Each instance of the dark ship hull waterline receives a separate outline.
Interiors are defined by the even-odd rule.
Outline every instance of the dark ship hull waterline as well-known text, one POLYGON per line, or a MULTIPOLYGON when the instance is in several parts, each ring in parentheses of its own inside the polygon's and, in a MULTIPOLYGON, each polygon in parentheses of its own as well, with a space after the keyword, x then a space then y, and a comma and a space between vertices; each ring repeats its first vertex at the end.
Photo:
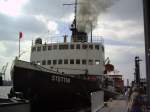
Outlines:
MULTIPOLYGON (((17 93, 18 92, 22 93, 22 97, 31 101, 31 108, 37 111, 40 111, 40 109, 53 110, 78 109, 82 107, 83 108, 87 108, 91 106, 91 101, 90 96, 92 92, 100 91, 101 89, 99 86, 98 82, 94 81, 87 80, 70 77, 65 76, 57 72, 46 69, 38 65, 23 61, 17 60, 15 60, 12 70, 13 88, 13 93, 17 93)), ((103 93, 109 96, 106 97, 112 97, 117 94, 106 91, 103 93)))
POLYGON ((46 107, 48 107, 52 109, 50 110, 56 109, 56 108, 61 110, 66 108, 70 108, 85 107, 89 107, 90 105, 90 93, 95 91, 100 90, 97 83, 95 82, 84 80, 69 77, 63 76, 63 75, 53 71, 49 72, 51 71, 44 69, 37 65, 33 65, 30 63, 25 62, 17 60, 15 61, 12 73, 14 91, 17 92, 21 92, 23 93, 23 97, 27 99, 30 99, 33 104, 37 104, 41 107, 43 105, 45 109, 46 105, 50 105, 46 107))

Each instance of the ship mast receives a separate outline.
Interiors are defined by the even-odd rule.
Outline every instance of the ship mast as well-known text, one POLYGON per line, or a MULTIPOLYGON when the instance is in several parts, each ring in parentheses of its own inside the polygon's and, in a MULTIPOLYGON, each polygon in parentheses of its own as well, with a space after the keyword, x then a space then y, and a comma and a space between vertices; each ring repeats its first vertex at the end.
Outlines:
POLYGON ((76 22, 77 18, 76 20, 77 14, 77 5, 78 1, 76 0, 75 1, 75 29, 77 29, 77 24, 76 22))
POLYGON ((75 3, 67 4, 62 4, 65 5, 74 5, 74 11, 75 15, 74 17, 75 19, 74 18, 75 30, 77 27, 76 18, 77 20, 76 16, 77 18, 77 10, 78 0, 75 0, 75 3))
POLYGON ((75 3, 67 4, 62 4, 65 5, 74 5, 74 12, 75 16, 74 17, 73 24, 71 25, 71 29, 74 33, 73 41, 76 42, 77 38, 77 10, 78 0, 75 0, 75 3))

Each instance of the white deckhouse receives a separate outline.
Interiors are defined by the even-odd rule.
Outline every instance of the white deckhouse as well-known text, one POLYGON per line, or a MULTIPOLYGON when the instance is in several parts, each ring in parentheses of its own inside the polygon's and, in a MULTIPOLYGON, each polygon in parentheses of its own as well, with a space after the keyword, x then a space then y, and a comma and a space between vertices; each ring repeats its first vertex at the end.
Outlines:
POLYGON ((71 41, 72 42, 67 42, 66 40, 66 36, 64 36, 64 41, 62 42, 52 43, 54 42, 48 43, 42 43, 42 39, 41 38, 37 38, 35 41, 34 45, 32 45, 30 61, 34 63, 40 64, 42 66, 46 68, 55 70, 65 74, 66 75, 74 76, 77 75, 102 75, 104 71, 104 62, 105 58, 104 53, 104 47, 103 42, 101 38, 98 39, 100 40, 88 42, 88 38, 87 33, 83 32, 79 32, 74 26, 74 23, 73 23, 70 28, 72 32, 71 41))

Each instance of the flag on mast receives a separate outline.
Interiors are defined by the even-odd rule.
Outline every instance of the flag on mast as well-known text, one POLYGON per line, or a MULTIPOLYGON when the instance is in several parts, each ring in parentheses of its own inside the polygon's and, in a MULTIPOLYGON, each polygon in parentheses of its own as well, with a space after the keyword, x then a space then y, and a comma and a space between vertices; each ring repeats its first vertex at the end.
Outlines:
POLYGON ((19 32, 19 38, 20 40, 23 36, 23 33, 21 32, 19 32))
POLYGON ((20 58, 20 40, 23 36, 23 33, 21 32, 19 32, 19 53, 18 58, 20 58))

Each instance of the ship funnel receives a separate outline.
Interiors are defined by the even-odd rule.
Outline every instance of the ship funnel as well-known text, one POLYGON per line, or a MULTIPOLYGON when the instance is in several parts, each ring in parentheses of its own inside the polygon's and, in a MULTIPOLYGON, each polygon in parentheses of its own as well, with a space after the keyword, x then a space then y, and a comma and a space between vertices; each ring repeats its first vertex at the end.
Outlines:
POLYGON ((88 41, 88 37, 86 32, 82 31, 78 31, 78 30, 75 26, 75 22, 74 21, 76 20, 74 20, 72 25, 71 26, 70 30, 72 31, 72 35, 71 40, 73 42, 87 42, 88 41))

